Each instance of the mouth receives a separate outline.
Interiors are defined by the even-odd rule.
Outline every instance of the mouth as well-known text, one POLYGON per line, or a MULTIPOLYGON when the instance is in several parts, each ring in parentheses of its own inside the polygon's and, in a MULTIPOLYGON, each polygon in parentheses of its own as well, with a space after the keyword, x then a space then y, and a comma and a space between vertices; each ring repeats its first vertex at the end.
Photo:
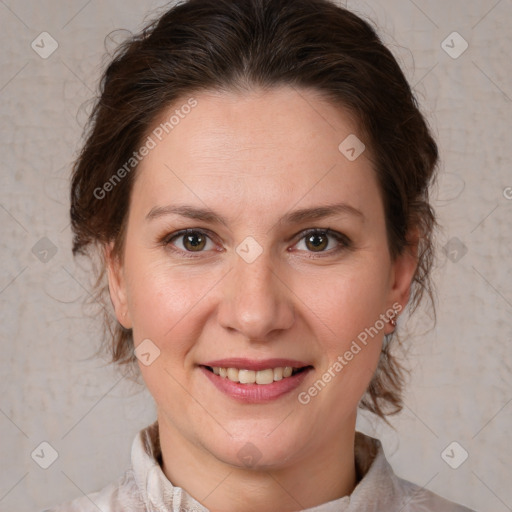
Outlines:
POLYGON ((221 378, 228 379, 232 382, 243 384, 250 384, 267 385, 289 378, 312 368, 311 365, 299 367, 283 366, 258 370, 254 370, 242 368, 211 366, 204 366, 205 369, 221 378))
POLYGON ((300 386, 308 374, 314 370, 313 366, 300 361, 288 359, 278 359, 254 360, 242 358, 233 358, 213 361, 198 365, 204 375, 219 391, 230 398, 243 403, 263 403, 276 400, 289 394, 300 386))

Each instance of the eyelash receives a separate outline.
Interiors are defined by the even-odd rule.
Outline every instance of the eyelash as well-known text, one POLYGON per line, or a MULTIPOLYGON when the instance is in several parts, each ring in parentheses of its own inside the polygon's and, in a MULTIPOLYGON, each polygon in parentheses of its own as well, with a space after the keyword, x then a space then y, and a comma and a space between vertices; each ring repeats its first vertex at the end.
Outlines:
MULTIPOLYGON (((340 244, 337 248, 319 252, 307 251, 311 254, 307 258, 315 259, 333 255, 345 250, 352 248, 352 242, 347 236, 341 233, 328 229, 312 228, 299 233, 297 242, 293 245, 297 245, 301 241, 311 235, 318 235, 329 236, 333 238, 340 244)), ((190 228, 179 231, 166 236, 161 240, 161 244, 172 251, 181 255, 187 258, 196 258, 200 256, 194 255, 194 251, 184 251, 173 246, 172 242, 177 239, 186 235, 193 234, 199 234, 212 240, 212 236, 209 235, 209 231, 200 229, 194 229, 190 228)), ((198 254, 206 251, 197 251, 198 254)))

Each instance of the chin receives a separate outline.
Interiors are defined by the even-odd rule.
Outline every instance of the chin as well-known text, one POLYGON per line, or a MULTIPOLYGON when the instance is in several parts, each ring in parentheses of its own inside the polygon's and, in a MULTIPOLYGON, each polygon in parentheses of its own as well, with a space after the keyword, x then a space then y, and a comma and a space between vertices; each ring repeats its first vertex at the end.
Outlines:
POLYGON ((290 429, 283 429, 278 433, 280 420, 273 423, 272 428, 255 429, 253 421, 248 420, 244 434, 240 434, 231 438, 226 435, 214 443, 210 435, 203 446, 216 458, 224 463, 240 468, 255 470, 268 470, 281 468, 289 464, 294 459, 298 458, 306 441, 299 435, 291 435, 290 429))

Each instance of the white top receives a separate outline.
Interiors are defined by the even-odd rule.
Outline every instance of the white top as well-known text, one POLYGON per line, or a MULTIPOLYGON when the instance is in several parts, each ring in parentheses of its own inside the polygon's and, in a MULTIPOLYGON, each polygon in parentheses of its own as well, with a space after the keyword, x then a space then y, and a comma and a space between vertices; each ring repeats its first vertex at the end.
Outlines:
MULTIPOLYGON (((162 471, 158 461, 161 456, 157 421, 138 433, 133 443, 131 457, 132 465, 119 480, 100 491, 43 512, 208 512, 208 510, 181 488, 173 486, 162 471)), ((449 501, 417 485, 397 477, 385 457, 380 441, 356 431, 355 442, 355 463, 359 482, 351 495, 308 509, 307 512, 475 512, 449 501)))

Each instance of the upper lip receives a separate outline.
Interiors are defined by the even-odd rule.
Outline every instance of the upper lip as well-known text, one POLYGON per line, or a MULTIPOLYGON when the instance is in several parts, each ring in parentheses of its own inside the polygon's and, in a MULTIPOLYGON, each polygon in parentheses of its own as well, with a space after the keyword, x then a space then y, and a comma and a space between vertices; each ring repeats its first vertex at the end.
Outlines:
POLYGON ((201 366, 244 369, 257 371, 271 368, 284 367, 301 368, 307 366, 311 366, 307 363, 302 361, 292 359, 276 358, 260 360, 257 360, 245 358, 229 358, 225 359, 220 359, 206 362, 201 366))

